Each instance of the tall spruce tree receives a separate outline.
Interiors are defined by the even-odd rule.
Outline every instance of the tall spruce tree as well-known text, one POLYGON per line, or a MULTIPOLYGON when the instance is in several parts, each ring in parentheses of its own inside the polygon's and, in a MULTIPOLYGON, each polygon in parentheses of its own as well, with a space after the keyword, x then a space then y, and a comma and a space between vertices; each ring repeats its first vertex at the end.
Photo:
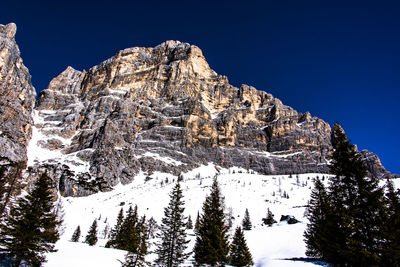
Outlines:
POLYGON ((400 191, 395 189, 392 181, 387 180, 386 189, 387 189, 386 196, 386 213, 385 222, 383 227, 385 244, 383 250, 383 259, 382 266, 400 266, 400 191))
POLYGON ((314 188, 311 194, 311 198, 306 209, 306 216, 309 221, 307 228, 304 234, 307 249, 306 251, 306 255, 321 259, 325 258, 324 253, 328 245, 329 245, 330 233, 326 227, 330 211, 329 209, 330 207, 328 200, 328 196, 324 185, 318 177, 314 180, 314 188))
POLYGON ((71 239, 72 242, 79 242, 80 237, 81 233, 80 227, 78 224, 78 226, 74 232, 71 239))
POLYGON ((230 264, 234 266, 250 266, 253 264, 252 257, 245 240, 244 234, 241 228, 237 227, 235 232, 231 246, 229 258, 230 258, 230 264))
POLYGON ((15 258, 14 265, 19 266, 21 261, 24 260, 31 266, 40 266, 45 260, 45 253, 50 252, 55 252, 54 246, 55 242, 59 239, 58 226, 61 222, 56 215, 52 192, 53 182, 45 172, 33 183, 33 188, 26 196, 19 198, 15 206, 11 208, 9 215, 2 224, 0 230, 0 241, 3 252, 7 253, 10 257, 15 258))
POLYGON ((248 209, 246 208, 243 221, 242 220, 242 224, 243 230, 251 230, 252 226, 248 209))
POLYGON ((88 245, 92 246, 96 244, 98 240, 97 233, 97 220, 95 219, 92 224, 87 234, 85 239, 85 243, 90 244, 88 245))
MULTIPOLYGON (((332 143, 334 150, 330 167, 333 175, 330 179, 326 205, 319 207, 315 206, 308 209, 309 213, 310 223, 305 234, 308 252, 311 255, 319 256, 334 266, 380 266, 382 262, 382 252, 384 245, 384 235, 382 229, 385 214, 383 189, 379 187, 377 179, 367 177, 367 169, 355 146, 348 141, 346 135, 340 125, 336 124, 332 128, 332 143), (321 221, 325 222, 322 227, 321 221)), ((316 198, 318 193, 316 188, 312 200, 316 198)), ((324 195, 319 187, 320 195, 324 195)))
POLYGON ((367 168, 361 156, 354 145, 349 142, 345 133, 341 126, 336 123, 333 127, 332 144, 334 149, 331 166, 331 172, 336 176, 330 177, 329 194, 333 209, 333 216, 329 219, 332 226, 331 233, 335 233, 335 239, 336 245, 329 252, 329 262, 336 264, 356 266, 380 265, 381 257, 379 254, 382 246, 382 236, 383 214, 384 210, 383 205, 384 194, 383 189, 379 187, 377 179, 367 177, 367 168), (334 249, 339 256, 334 254, 334 249))
POLYGON ((108 248, 113 247, 111 248, 116 248, 119 241, 120 240, 117 240, 119 236, 120 238, 120 232, 121 226, 124 220, 123 212, 123 208, 121 208, 119 213, 117 217, 117 221, 115 226, 114 227, 111 231, 110 236, 110 238, 106 244, 106 246, 104 247, 108 248))
MULTIPOLYGON (((132 227, 128 233, 127 231, 128 237, 127 242, 124 249, 128 251, 125 257, 125 262, 123 263, 123 267, 140 267, 149 266, 149 262, 146 262, 145 257, 148 252, 148 232, 146 220, 146 216, 144 216, 134 224, 136 225, 132 227)), ((137 205, 135 209, 137 215, 137 205)), ((128 215, 126 219, 129 217, 128 215)))
POLYGON ((224 265, 227 261, 227 256, 229 251, 229 247, 227 231, 228 229, 224 220, 223 199, 218 184, 217 177, 215 177, 212 186, 210 195, 206 197, 202 210, 202 214, 199 219, 199 224, 198 231, 196 234, 196 241, 194 249, 196 264, 208 264, 213 266, 224 265))
POLYGON ((170 195, 170 201, 168 206, 164 210, 164 215, 160 229, 160 233, 156 236, 160 238, 160 242, 157 245, 156 253, 158 257, 155 262, 163 266, 172 267, 183 263, 188 254, 185 253, 189 240, 186 240, 186 218, 184 215, 184 204, 182 191, 179 182, 177 182, 170 195))
POLYGON ((117 236, 116 241, 115 248, 117 248, 130 251, 135 250, 138 246, 139 248, 140 240, 139 218, 137 208, 137 204, 134 209, 130 207, 121 226, 121 228, 117 236))

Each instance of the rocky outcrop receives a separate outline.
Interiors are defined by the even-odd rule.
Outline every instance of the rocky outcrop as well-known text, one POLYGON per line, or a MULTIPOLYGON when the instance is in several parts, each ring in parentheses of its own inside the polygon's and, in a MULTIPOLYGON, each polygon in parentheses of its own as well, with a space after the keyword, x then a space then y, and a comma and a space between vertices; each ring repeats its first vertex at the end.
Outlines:
POLYGON ((9 193, 14 191, 22 169, 26 168, 27 162, 27 152, 26 147, 31 137, 32 131, 31 127, 33 123, 31 115, 34 105, 36 97, 36 93, 31 83, 31 79, 28 70, 24 65, 21 58, 19 49, 15 41, 16 27, 15 23, 11 23, 6 25, 0 25, 0 175, 0 189, 1 199, 0 204, 6 202, 3 198, 9 196, 9 193))
MULTIPOLYGON (((35 114, 34 140, 30 145, 29 168, 32 175, 41 171, 46 167, 59 182, 62 194, 79 196, 102 190, 108 190, 119 182, 128 184, 140 170, 149 174, 157 172, 181 173, 211 162, 222 167, 236 166, 266 174, 283 174, 313 172, 328 172, 328 160, 332 149, 330 136, 331 130, 327 123, 309 113, 299 113, 267 93, 246 85, 239 88, 230 85, 227 78, 214 72, 209 66, 198 47, 175 41, 168 41, 154 48, 131 48, 123 50, 113 57, 87 71, 80 72, 69 67, 50 82, 48 88, 40 93, 35 114)), ((372 162, 371 173, 381 176, 386 172, 372 162)))

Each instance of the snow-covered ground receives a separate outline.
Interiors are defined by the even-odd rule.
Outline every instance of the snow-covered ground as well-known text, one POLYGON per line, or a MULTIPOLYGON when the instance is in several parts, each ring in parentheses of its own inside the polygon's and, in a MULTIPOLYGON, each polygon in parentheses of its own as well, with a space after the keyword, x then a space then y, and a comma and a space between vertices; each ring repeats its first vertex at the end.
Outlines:
MULTIPOLYGON (((303 239, 303 233, 306 227, 306 220, 304 216, 305 206, 309 198, 313 184, 312 179, 317 176, 324 177, 326 183, 328 175, 324 174, 305 174, 289 176, 285 175, 274 175, 268 176, 249 173, 242 169, 234 168, 230 169, 219 169, 220 174, 218 178, 222 193, 225 197, 225 212, 230 211, 234 219, 231 231, 231 237, 236 226, 241 224, 246 207, 249 211, 253 229, 245 232, 248 245, 253 256, 254 266, 317 266, 312 263, 306 262, 285 260, 285 259, 305 257, 305 245, 303 239), (275 214, 275 218, 278 222, 271 227, 264 226, 261 219, 266 216, 268 207, 275 214), (294 215, 301 223, 291 225, 279 221, 281 215, 294 215), (290 196, 284 199, 284 192, 290 196)), ((74 198, 70 197, 62 199, 65 213, 64 220, 64 232, 57 244, 58 252, 48 254, 46 267, 78 266, 114 267, 120 266, 126 252, 120 250, 104 248, 106 241, 103 237, 103 231, 106 226, 113 227, 118 213, 122 207, 125 211, 131 206, 138 205, 139 216, 145 214, 148 218, 153 217, 158 223, 162 219, 164 207, 169 203, 169 194, 173 187, 177 178, 169 174, 159 173, 154 173, 148 181, 145 174, 139 174, 131 184, 116 186, 113 191, 95 194, 87 197, 74 198), (97 218, 99 242, 93 247, 83 243, 74 243, 69 241, 75 229, 79 224, 82 232, 81 240, 82 242, 90 226, 97 218)), ((201 210, 203 202, 210 189, 214 175, 218 172, 216 167, 210 164, 185 174, 181 186, 183 190, 186 204, 185 214, 195 221, 197 212, 201 210)), ((188 231, 190 241, 188 251, 192 250, 194 243, 193 231, 188 231)), ((151 254, 146 259, 151 262, 157 255, 151 254)), ((183 266, 190 266, 191 256, 183 266)), ((149 248, 154 249, 154 245, 149 248)))

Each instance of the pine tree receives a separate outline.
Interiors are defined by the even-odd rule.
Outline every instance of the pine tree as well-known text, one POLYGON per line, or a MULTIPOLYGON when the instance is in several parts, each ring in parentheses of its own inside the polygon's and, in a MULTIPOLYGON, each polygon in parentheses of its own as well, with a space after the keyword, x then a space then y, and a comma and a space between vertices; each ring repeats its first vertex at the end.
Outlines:
POLYGON ((96 244, 98 240, 97 235, 97 223, 96 219, 95 219, 92 224, 85 239, 85 243, 90 244, 88 245, 92 246, 96 244))
POLYGON ((329 222, 327 218, 329 217, 330 208, 328 200, 328 196, 324 185, 318 177, 314 180, 314 189, 312 190, 311 197, 306 210, 306 216, 309 221, 307 228, 304 234, 307 249, 306 251, 306 255, 321 259, 325 258, 324 254, 329 243, 331 233, 326 228, 327 223, 329 222))
POLYGON ((72 242, 79 242, 80 237, 81 233, 80 227, 78 224, 78 226, 74 232, 71 239, 72 242))
POLYGON ((227 232, 227 227, 224 220, 223 200, 216 177, 215 176, 210 195, 206 197, 202 210, 202 215, 200 216, 199 223, 198 233, 196 233, 196 241, 194 249, 196 264, 222 265, 227 262, 227 255, 229 251, 229 248, 227 232))
POLYGON ((231 247, 230 256, 230 264, 234 266, 249 266, 253 265, 252 256, 247 246, 243 231, 240 227, 237 227, 235 233, 231 247))
POLYGON ((199 230, 200 224, 200 215, 198 211, 195 223, 194 231, 197 235, 199 230))
POLYGON ((385 221, 383 229, 384 236, 385 242, 383 250, 383 259, 382 266, 400 266, 400 191, 395 189, 391 180, 387 180, 386 188, 387 190, 386 195, 386 210, 385 221))
POLYGON ((272 226, 273 223, 276 223, 276 220, 274 219, 274 215, 270 210, 268 207, 267 214, 266 218, 263 218, 262 221, 265 225, 272 226))
POLYGON ((382 188, 379 187, 377 179, 367 177, 367 168, 362 159, 355 146, 348 141, 343 129, 336 123, 332 129, 332 144, 334 149, 331 166, 331 172, 336 176, 330 177, 329 192, 329 197, 332 209, 332 215, 329 219, 329 232, 334 234, 328 252, 325 256, 327 261, 333 264, 342 265, 363 266, 380 265, 381 258, 378 252, 381 250, 383 237, 381 229, 383 224, 383 214, 384 210, 383 205, 384 194, 382 188))
POLYGON ((115 248, 119 242, 120 241, 116 239, 121 235, 119 235, 122 223, 123 223, 124 219, 123 213, 123 209, 122 207, 118 215, 117 220, 115 227, 111 230, 110 237, 110 238, 106 244, 105 248, 111 248, 109 247, 115 248))
POLYGON ((242 224, 243 230, 251 230, 252 226, 252 224, 250 218, 248 209, 246 208, 243 221, 242 220, 242 224))
POLYGON ((385 219, 384 196, 383 189, 379 187, 377 179, 367 177, 367 169, 355 146, 348 141, 346 135, 340 125, 336 124, 332 128, 332 143, 334 150, 330 167, 331 171, 334 176, 329 179, 329 187, 325 194, 321 183, 317 183, 312 196, 312 202, 308 210, 308 217, 310 221, 305 234, 308 255, 317 256, 335 266, 382 266, 382 252, 385 245, 384 232, 382 228, 385 219))
MULTIPOLYGON (((128 252, 125 257, 125 262, 123 263, 123 267, 138 267, 149 266, 149 262, 146 262, 145 257, 148 252, 148 231, 146 223, 146 218, 144 215, 135 225, 128 234, 129 235, 128 242, 125 246, 125 248, 128 252)), ((136 215, 137 213, 137 207, 135 207, 136 215)))
POLYGON ((134 209, 130 207, 121 226, 121 228, 118 234, 116 239, 116 243, 114 247, 117 248, 130 251, 130 250, 134 250, 139 247, 140 241, 140 232, 138 228, 139 219, 138 215, 137 206, 136 205, 134 209))
POLYGON ((184 214, 184 204, 182 192, 179 182, 177 183, 170 195, 170 201, 168 206, 164 210, 164 215, 160 229, 162 231, 156 236, 160 238, 160 241, 157 245, 156 253, 158 256, 156 263, 168 267, 177 266, 181 263, 183 263, 188 254, 184 253, 187 246, 188 240, 186 240, 186 226, 184 214))
POLYGON ((52 190, 52 181, 45 172, 35 181, 32 190, 26 196, 19 198, 15 206, 11 208, 9 215, 0 227, 0 240, 3 252, 8 253, 10 257, 15 258, 15 265, 19 266, 21 260, 25 260, 29 265, 36 266, 40 266, 45 260, 45 253, 50 252, 55 252, 54 246, 55 242, 59 239, 58 226, 61 222, 56 216, 52 190))
POLYGON ((190 229, 188 230, 193 229, 193 224, 190 214, 188 218, 187 225, 186 224, 187 228, 188 229, 190 229))

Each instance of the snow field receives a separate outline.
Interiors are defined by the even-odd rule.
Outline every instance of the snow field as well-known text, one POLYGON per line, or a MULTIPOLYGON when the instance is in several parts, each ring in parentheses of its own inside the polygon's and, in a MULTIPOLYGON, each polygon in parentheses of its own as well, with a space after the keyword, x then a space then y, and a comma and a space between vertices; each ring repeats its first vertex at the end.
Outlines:
MULTIPOLYGON (((316 176, 328 178, 327 174, 302 174, 297 176, 281 175, 261 175, 237 168, 222 169, 211 164, 201 167, 183 175, 183 180, 181 184, 185 201, 185 214, 191 217, 194 223, 206 197, 209 193, 215 173, 220 172, 218 179, 224 199, 226 213, 231 213, 233 225, 230 231, 231 238, 237 225, 241 225, 246 207, 249 211, 253 229, 245 232, 248 246, 253 256, 254 266, 312 266, 313 264, 304 262, 283 260, 288 258, 305 257, 305 245, 302 237, 306 226, 304 215, 305 208, 313 185, 312 180, 316 176), (262 225, 261 219, 266 216, 267 207, 273 212, 278 223, 270 227, 262 225), (279 221, 281 215, 293 215, 301 222, 292 226, 279 221), (283 198, 284 191, 290 198, 283 198)), ((149 181, 145 173, 140 173, 131 184, 125 185, 118 184, 113 191, 98 193, 87 197, 71 198, 73 197, 62 198, 64 210, 64 232, 57 244, 58 252, 49 254, 45 267, 74 266, 120 266, 126 252, 120 250, 103 248, 106 242, 103 235, 103 231, 107 224, 110 229, 115 225, 118 212, 122 207, 126 212, 129 206, 138 205, 139 216, 146 215, 147 219, 153 217, 159 224, 163 216, 164 208, 168 205, 170 193, 178 177, 164 173, 155 173, 151 175, 149 181), (83 242, 91 223, 97 218, 99 242, 93 247, 80 243, 73 243, 69 241, 76 227, 80 225, 82 235, 80 241, 83 242)), ((195 241, 195 237, 193 231, 189 229, 188 236, 190 240, 188 251, 192 251, 195 241)), ((156 258, 156 254, 149 254, 146 259, 151 262, 156 258)), ((184 265, 190 266, 193 254, 184 265)), ((150 251, 154 250, 156 246, 150 245, 150 251)), ((156 240, 151 240, 152 245, 156 240)))

